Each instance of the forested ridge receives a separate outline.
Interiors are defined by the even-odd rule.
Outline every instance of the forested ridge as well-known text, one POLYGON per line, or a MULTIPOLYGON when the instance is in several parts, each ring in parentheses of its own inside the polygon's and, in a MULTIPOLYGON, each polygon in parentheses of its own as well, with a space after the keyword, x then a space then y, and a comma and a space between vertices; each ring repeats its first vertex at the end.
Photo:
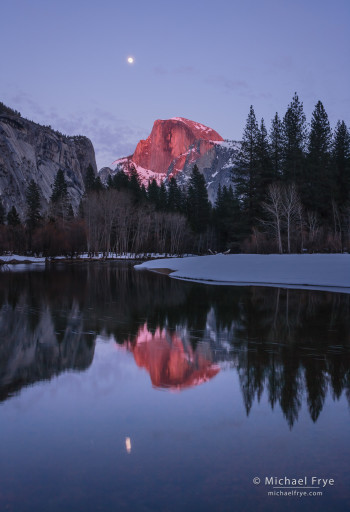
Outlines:
POLYGON ((53 185, 49 211, 43 216, 38 185, 32 179, 26 190, 26 215, 21 220, 15 207, 6 212, 0 202, 0 252, 15 252, 53 256, 60 254, 72 256, 85 252, 91 253, 144 254, 153 252, 175 254, 223 251, 240 252, 340 252, 350 250, 350 132, 344 121, 339 121, 332 131, 325 108, 319 100, 308 125, 302 104, 296 92, 283 118, 276 113, 268 130, 263 119, 258 123, 253 106, 250 108, 243 134, 241 146, 232 170, 232 186, 219 188, 215 204, 209 202, 205 180, 195 164, 186 187, 179 187, 174 178, 159 186, 154 179, 146 187, 141 185, 135 168, 128 175, 121 171, 109 178, 105 186, 94 173, 92 165, 86 170, 85 191, 78 210, 74 212, 70 203, 63 169, 58 171, 53 185))

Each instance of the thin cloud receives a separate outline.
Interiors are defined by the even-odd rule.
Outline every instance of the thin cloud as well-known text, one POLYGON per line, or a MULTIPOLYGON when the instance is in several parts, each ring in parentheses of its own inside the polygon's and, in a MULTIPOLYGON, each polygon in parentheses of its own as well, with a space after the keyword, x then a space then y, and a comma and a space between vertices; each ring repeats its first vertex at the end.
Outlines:
POLYGON ((182 66, 175 68, 173 71, 174 74, 183 75, 198 75, 199 72, 198 71, 194 66, 182 66))
POLYGON ((139 140, 147 137, 148 133, 140 127, 133 125, 128 121, 117 117, 112 112, 95 107, 93 111, 87 112, 73 112, 68 116, 63 117, 54 107, 46 111, 38 104, 25 92, 19 91, 3 100, 10 105, 9 106, 21 111, 23 116, 40 124, 45 125, 50 125, 54 129, 68 136, 77 135, 83 135, 87 137, 92 141, 95 151, 97 165, 98 169, 109 165, 118 158, 127 156, 133 153, 139 140))
POLYGON ((189 76, 198 75, 199 71, 193 66, 181 66, 174 68, 170 69, 160 65, 153 67, 153 72, 154 74, 163 76, 170 75, 182 75, 189 76))
POLYGON ((209 76, 203 80, 205 83, 217 86, 222 88, 228 92, 239 92, 248 90, 249 87, 246 81, 242 80, 234 80, 221 75, 222 76, 209 76))
POLYGON ((277 69, 282 71, 286 71, 294 69, 294 60, 291 56, 287 55, 283 55, 270 60, 270 67, 276 70, 277 69))
POLYGON ((168 75, 170 71, 163 66, 156 66, 154 67, 153 68, 153 73, 157 75, 168 75))

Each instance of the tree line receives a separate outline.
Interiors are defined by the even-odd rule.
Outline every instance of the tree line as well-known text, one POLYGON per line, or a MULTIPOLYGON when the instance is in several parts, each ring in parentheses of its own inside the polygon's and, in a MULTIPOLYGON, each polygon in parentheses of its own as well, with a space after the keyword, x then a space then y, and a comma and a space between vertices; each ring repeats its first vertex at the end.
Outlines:
POLYGON ((350 249, 350 133, 344 121, 338 121, 333 133, 326 112, 320 100, 315 106, 309 126, 302 105, 296 92, 282 120, 276 112, 268 132, 263 118, 259 125, 251 105, 243 134, 241 147, 236 157, 232 171, 232 185, 218 188, 215 204, 210 203, 204 178, 195 164, 186 186, 180 187, 174 177, 166 184, 151 180, 147 187, 141 184, 135 167, 127 174, 122 170, 109 177, 105 186, 95 174, 91 165, 87 168, 85 179, 85 193, 77 211, 73 211, 63 170, 58 171, 54 181, 48 212, 43 216, 39 188, 32 179, 27 188, 25 215, 22 220, 14 206, 6 213, 0 201, 0 251, 27 252, 52 256, 59 254, 74 255, 82 252, 111 254, 169 253, 174 254, 222 251, 241 252, 312 252, 316 251, 339 252, 350 249))
POLYGON ((344 121, 339 121, 332 133, 326 111, 321 101, 317 102, 313 112, 310 125, 307 124, 302 104, 296 92, 282 120, 276 112, 268 132, 263 119, 258 125, 253 107, 251 105, 242 140, 242 145, 233 170, 233 180, 235 187, 235 196, 239 203, 241 223, 237 227, 237 233, 241 229, 242 249, 259 252, 271 251, 286 252, 321 251, 340 251, 350 249, 350 133, 344 121))

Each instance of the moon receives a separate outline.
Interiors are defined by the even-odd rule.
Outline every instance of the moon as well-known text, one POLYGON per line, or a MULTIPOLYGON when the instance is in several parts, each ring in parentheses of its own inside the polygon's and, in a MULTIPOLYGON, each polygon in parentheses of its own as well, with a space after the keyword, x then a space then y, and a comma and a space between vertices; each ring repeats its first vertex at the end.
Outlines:
POLYGON ((127 61, 129 64, 133 64, 134 62, 134 58, 131 56, 130 55, 127 59, 127 61))

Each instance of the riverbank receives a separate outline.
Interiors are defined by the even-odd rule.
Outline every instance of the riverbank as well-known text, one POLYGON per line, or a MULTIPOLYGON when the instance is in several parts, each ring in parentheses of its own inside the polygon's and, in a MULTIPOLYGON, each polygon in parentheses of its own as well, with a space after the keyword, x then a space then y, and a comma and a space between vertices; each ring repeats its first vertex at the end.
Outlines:
POLYGON ((167 269, 167 273, 173 278, 196 281, 213 284, 240 285, 254 285, 295 288, 302 288, 335 291, 350 293, 350 254, 306 254, 280 255, 274 254, 266 255, 244 254, 226 255, 220 254, 211 256, 200 256, 181 258, 151 260, 135 266, 137 270, 145 269, 154 271, 167 269))
POLYGON ((80 255, 79 255, 72 258, 64 256, 58 256, 49 258, 14 254, 8 255, 0 255, 0 265, 7 265, 30 264, 34 263, 39 264, 45 264, 45 262, 65 261, 69 262, 90 261, 104 261, 133 260, 131 261, 153 258, 163 258, 166 254, 153 253, 155 254, 138 254, 136 255, 131 253, 123 254, 110 253, 107 257, 102 253, 91 255, 85 253, 80 255))

